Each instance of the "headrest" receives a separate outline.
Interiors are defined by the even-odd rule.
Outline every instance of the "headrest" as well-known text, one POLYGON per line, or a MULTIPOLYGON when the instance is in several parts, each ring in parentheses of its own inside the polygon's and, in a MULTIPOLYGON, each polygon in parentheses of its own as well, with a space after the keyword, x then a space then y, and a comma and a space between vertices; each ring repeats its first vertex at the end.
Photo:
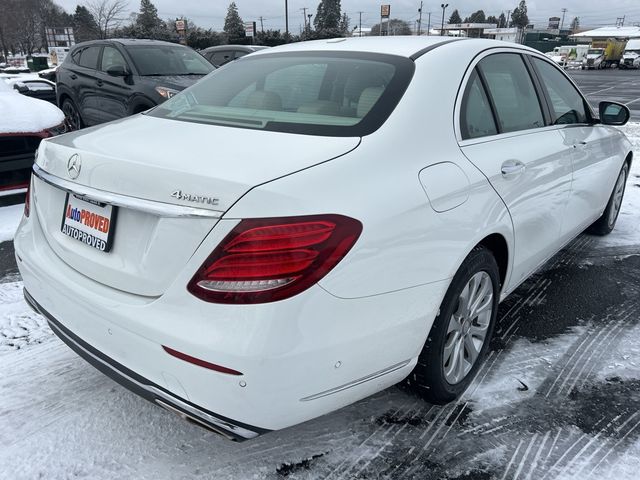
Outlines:
POLYGON ((364 89, 360 96, 358 103, 357 110, 357 117, 363 118, 370 110, 373 106, 378 100, 384 91, 384 87, 371 87, 364 89))
POLYGON ((269 91, 259 90, 251 93, 246 100, 245 107, 247 108, 263 110, 282 110, 282 102, 281 98, 277 93, 269 91))

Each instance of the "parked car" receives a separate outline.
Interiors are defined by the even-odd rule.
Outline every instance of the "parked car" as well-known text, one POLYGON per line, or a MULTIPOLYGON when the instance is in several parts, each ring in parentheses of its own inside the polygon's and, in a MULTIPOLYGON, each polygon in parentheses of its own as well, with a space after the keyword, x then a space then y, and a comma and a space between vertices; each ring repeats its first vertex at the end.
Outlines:
POLYGON ((80 43, 73 47, 57 71, 57 100, 73 129, 105 122, 142 112, 164 101, 212 71, 213 67, 200 55, 188 47, 161 41, 128 39, 112 39, 80 43))
POLYGON ((368 37, 293 44, 243 57, 143 115, 42 142, 34 169, 30 206, 15 236, 15 251, 28 302, 46 317, 55 333, 97 368, 158 405, 228 437, 241 440, 308 420, 366 397, 405 379, 429 401, 442 404, 458 397, 470 383, 486 353, 496 320, 499 303, 535 270, 585 229, 607 235, 616 223, 632 158, 631 144, 616 127, 629 119, 629 108, 613 102, 600 102, 600 118, 595 117, 586 99, 563 70, 539 52, 517 44, 479 39, 446 39, 442 37, 368 37))
POLYGON ((206 58, 217 68, 236 59, 240 58, 254 52, 268 48, 267 46, 249 45, 222 45, 218 46, 210 47, 201 51, 202 55, 206 58))
POLYGON ((26 191, 34 159, 35 152, 43 138, 47 138, 64 132, 64 116, 60 110, 50 103, 21 95, 0 79, 0 197, 24 193, 26 191))
POLYGON ((15 77, 6 79, 4 81, 15 90, 24 95, 49 102, 56 105, 56 87, 55 83, 38 77, 15 77))

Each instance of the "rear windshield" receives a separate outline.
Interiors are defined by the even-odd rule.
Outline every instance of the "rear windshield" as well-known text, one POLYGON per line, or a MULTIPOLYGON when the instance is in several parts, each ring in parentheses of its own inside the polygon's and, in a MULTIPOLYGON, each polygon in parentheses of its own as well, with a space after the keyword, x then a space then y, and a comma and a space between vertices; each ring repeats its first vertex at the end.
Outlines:
POLYGON ((414 65, 410 59, 391 55, 335 52, 306 52, 296 53, 265 54, 245 57, 222 68, 148 113, 152 116, 191 122, 304 134, 334 136, 360 136, 369 134, 381 126, 396 106, 413 75, 414 65))
POLYGON ((202 56, 189 48, 185 47, 168 45, 140 45, 136 46, 126 46, 126 49, 129 53, 140 75, 145 76, 201 75, 205 75, 213 70, 213 66, 202 56))

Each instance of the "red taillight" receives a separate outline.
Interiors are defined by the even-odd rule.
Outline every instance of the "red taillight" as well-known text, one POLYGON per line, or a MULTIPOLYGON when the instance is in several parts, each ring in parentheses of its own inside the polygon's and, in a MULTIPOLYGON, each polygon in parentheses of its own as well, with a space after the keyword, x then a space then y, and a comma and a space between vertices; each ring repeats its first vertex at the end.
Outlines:
POLYGON ((271 302, 291 297, 310 287, 327 274, 350 250, 362 231, 362 224, 357 220, 345 216, 329 215, 242 220, 213 252, 188 284, 188 290, 197 297, 209 302, 242 304, 271 302))
POLYGON ((25 217, 29 217, 30 213, 30 206, 31 186, 31 178, 27 184, 27 188, 24 207, 24 215, 25 217))

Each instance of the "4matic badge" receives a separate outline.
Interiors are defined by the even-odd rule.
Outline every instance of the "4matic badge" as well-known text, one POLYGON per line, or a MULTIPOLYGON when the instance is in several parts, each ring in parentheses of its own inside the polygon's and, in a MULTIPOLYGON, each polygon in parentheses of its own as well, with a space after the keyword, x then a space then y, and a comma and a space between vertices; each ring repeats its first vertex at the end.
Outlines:
POLYGON ((170 195, 179 200, 183 200, 196 203, 211 205, 215 206, 219 205, 219 199, 217 198, 207 196, 197 195, 186 193, 180 190, 176 190, 170 195))

